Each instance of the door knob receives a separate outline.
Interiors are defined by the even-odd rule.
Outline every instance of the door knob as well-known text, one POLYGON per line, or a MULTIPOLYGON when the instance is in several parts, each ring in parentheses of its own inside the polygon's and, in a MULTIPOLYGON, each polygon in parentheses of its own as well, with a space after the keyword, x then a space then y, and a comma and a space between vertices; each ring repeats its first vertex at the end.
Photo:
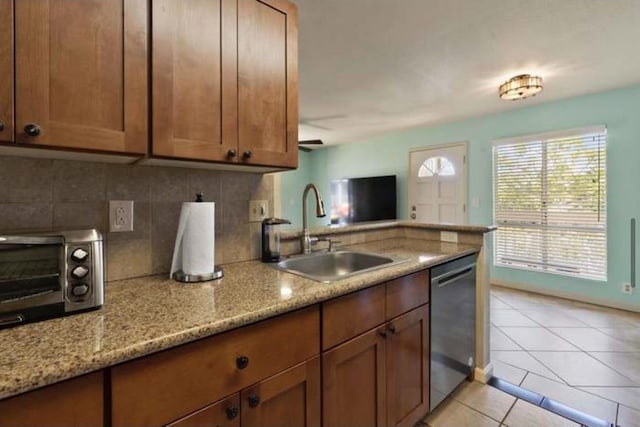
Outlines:
POLYGON ((40 127, 36 124, 29 124, 25 125, 24 130, 25 134, 31 137, 35 137, 39 135, 41 131, 40 127))

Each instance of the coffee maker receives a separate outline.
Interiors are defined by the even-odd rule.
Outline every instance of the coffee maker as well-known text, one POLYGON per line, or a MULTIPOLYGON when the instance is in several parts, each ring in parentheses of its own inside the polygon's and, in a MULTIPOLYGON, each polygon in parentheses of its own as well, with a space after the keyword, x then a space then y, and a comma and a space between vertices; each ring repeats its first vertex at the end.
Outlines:
POLYGON ((267 262, 271 263, 280 261, 280 233, 279 226, 285 224, 292 224, 289 220, 277 218, 267 218, 262 221, 262 262, 267 262))

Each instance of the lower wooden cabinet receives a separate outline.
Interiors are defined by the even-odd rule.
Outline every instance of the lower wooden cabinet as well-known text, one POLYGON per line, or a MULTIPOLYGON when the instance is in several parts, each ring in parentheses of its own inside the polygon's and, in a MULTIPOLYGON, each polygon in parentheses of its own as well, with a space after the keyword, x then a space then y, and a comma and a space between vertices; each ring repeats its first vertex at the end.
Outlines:
POLYGON ((427 413, 429 406, 429 305, 423 305, 349 341, 323 354, 323 423, 324 427, 349 426, 412 426, 427 413))
POLYGON ((386 360, 387 408, 387 426, 401 427, 407 426, 411 427, 423 416, 429 411, 430 364, 429 313, 429 305, 424 305, 388 323, 386 360))
POLYGON ((289 426, 296 427, 320 427, 320 360, 318 356, 283 372, 266 379, 244 390, 171 423, 167 427, 283 427, 289 426))
POLYGON ((309 427, 320 427, 320 395, 321 391, 320 382, 320 359, 317 357, 265 380, 243 391, 241 407, 242 421, 242 427, 281 427, 286 426, 309 427))
POLYGON ((206 407, 168 425, 167 427, 240 427, 240 398, 239 393, 235 393, 234 395, 206 407))
POLYGON ((7 399, 0 401, 0 426, 21 427, 99 427, 104 425, 104 373, 102 371, 72 379, 7 399))
POLYGON ((342 427, 361 426, 380 427, 384 426, 386 417, 386 385, 385 340, 382 336, 383 330, 374 329, 322 354, 323 372, 323 425, 327 427, 342 427))

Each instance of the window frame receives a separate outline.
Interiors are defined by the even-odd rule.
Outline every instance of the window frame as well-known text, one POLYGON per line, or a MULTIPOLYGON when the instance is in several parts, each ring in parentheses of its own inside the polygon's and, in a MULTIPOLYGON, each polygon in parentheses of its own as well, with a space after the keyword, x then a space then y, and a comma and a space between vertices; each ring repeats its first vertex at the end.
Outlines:
MULTIPOLYGON (((584 272, 573 273, 560 271, 560 268, 554 268, 549 265, 544 266, 542 262, 537 267, 522 265, 500 263, 498 257, 498 232, 494 233, 493 240, 493 263, 494 267, 528 271, 565 277, 573 277, 579 279, 601 282, 608 282, 608 221, 607 208, 608 180, 607 176, 608 168, 608 152, 607 148, 608 140, 607 127, 602 125, 556 131, 493 140, 492 149, 492 194, 493 198, 492 209, 494 224, 501 228, 497 219, 498 209, 498 167, 497 148, 501 146, 542 142, 543 154, 541 158, 543 163, 547 161, 547 143, 555 140, 584 138, 590 135, 604 135, 602 151, 604 152, 604 168, 603 172, 604 188, 603 208, 600 212, 604 211, 604 219, 602 227, 604 246, 604 264, 602 276, 588 275, 584 272)), ((580 232, 597 231, 594 226, 574 227, 549 224, 532 225, 518 224, 515 220, 511 228, 549 230, 556 229, 571 232, 571 231, 580 232)), ((549 175, 545 173, 541 178, 541 200, 547 200, 541 204, 545 206, 548 200, 543 198, 545 183, 549 175)), ((546 246, 540 251, 548 251, 550 246, 546 246)), ((540 208, 540 214, 544 215, 544 208, 540 208)))

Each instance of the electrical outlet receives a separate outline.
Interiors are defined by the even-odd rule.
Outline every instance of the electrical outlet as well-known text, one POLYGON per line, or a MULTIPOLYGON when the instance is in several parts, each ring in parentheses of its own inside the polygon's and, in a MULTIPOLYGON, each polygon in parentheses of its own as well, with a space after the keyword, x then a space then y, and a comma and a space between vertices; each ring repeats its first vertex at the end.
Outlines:
POLYGON ((269 217, 269 202, 266 200, 251 200, 249 203, 249 222, 260 222, 264 219, 269 217))
POLYGON ((633 288, 630 283, 623 283, 622 286, 622 292, 626 294, 632 294, 633 292, 633 288))
POLYGON ((110 225, 109 230, 111 232, 129 232, 133 231, 134 207, 134 201, 119 201, 113 200, 109 202, 109 221, 110 225))

